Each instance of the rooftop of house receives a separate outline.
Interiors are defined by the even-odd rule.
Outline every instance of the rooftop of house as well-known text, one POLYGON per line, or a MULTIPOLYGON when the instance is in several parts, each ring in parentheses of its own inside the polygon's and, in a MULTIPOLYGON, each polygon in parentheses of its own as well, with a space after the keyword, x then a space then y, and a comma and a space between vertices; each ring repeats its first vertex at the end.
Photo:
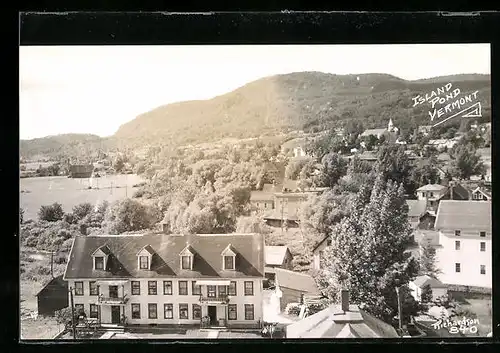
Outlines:
POLYGON ((316 283, 314 279, 309 275, 304 273, 296 272, 280 268, 276 268, 274 274, 275 272, 275 280, 277 285, 281 288, 286 288, 310 294, 319 295, 320 292, 316 283))
POLYGON ((412 281, 417 287, 422 288, 427 285, 430 285, 431 288, 447 288, 447 286, 437 279, 433 278, 428 275, 421 275, 423 276, 419 276, 413 281, 412 281))
POLYGON ((252 191, 250 197, 250 201, 270 201, 274 200, 274 195, 272 192, 260 191, 252 191))
POLYGON ((80 236, 75 237, 64 277, 66 279, 105 278, 117 279, 134 278, 183 277, 188 278, 227 278, 250 277, 264 277, 264 237, 260 234, 227 234, 169 235, 161 234, 80 236), (109 247, 110 253, 107 262, 107 270, 93 270, 93 260, 92 255, 95 250, 105 245, 109 247), (230 245, 236 251, 235 270, 223 270, 222 252, 230 245), (138 268, 138 259, 137 255, 144 247, 153 251, 150 270, 143 270, 138 268), (193 270, 182 270, 180 264, 180 254, 188 246, 194 254, 193 270))
POLYGON ((478 187, 473 190, 472 192, 475 193, 480 193, 484 195, 485 196, 490 199, 492 198, 492 192, 484 188, 482 188, 478 186, 478 187))
POLYGON ((340 305, 333 305, 317 313, 286 327, 287 338, 394 338, 399 337, 395 329, 390 325, 359 309, 358 305, 349 305, 349 311, 343 312, 340 305))
POLYGON ((426 211, 426 201, 424 200, 406 200, 406 202, 409 208, 408 212, 408 216, 411 217, 421 217, 426 211))
POLYGON ((492 218, 491 201, 484 201, 444 200, 439 203, 435 225, 435 229, 440 230, 476 230, 491 231, 492 225, 492 218))
POLYGON ((330 236, 326 235, 328 236, 325 236, 322 240, 317 243, 313 249, 313 252, 317 250, 316 249, 329 239, 330 236))
POLYGON ((442 191, 446 189, 447 189, 447 187, 439 184, 427 184, 417 189, 417 191, 442 191))
POLYGON ((361 135, 362 136, 368 136, 372 135, 377 136, 375 135, 380 135, 384 134, 387 130, 386 128, 380 128, 378 129, 368 129, 364 131, 361 135))
POLYGON ((44 292, 47 287, 50 286, 57 286, 62 288, 63 289, 67 289, 68 285, 66 281, 63 280, 63 276, 61 275, 51 279, 46 282, 36 295, 37 296, 44 292))
POLYGON ((281 185, 283 184, 275 184, 265 183, 262 188, 262 192, 266 192, 273 193, 279 191, 281 191, 283 186, 281 185))
POLYGON ((265 261, 266 265, 282 265, 285 259, 287 252, 290 252, 287 246, 265 246, 265 261))
POLYGON ((298 215, 294 213, 289 213, 285 208, 282 213, 281 210, 273 209, 275 210, 270 210, 264 213, 263 218, 263 219, 270 220, 282 220, 280 219, 291 221, 299 221, 299 219, 298 215))

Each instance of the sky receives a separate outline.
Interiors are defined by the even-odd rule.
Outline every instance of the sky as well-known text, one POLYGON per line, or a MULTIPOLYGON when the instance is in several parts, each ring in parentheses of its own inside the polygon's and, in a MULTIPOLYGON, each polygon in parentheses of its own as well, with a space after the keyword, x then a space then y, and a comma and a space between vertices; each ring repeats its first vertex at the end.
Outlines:
POLYGON ((90 133, 105 137, 114 134, 119 127, 139 115, 162 105, 180 101, 209 99, 226 93, 262 77, 293 72, 312 71, 339 74, 385 73, 409 80, 464 73, 490 74, 490 44, 432 44, 428 45, 248 45, 212 46, 20 46, 20 139, 29 139, 66 133, 90 133))

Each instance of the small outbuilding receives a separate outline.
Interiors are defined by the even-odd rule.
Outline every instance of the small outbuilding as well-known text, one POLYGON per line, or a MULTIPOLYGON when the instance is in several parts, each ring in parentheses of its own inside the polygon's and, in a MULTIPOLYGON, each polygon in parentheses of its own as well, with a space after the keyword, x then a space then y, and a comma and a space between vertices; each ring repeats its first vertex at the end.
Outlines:
POLYGON ((65 308, 69 306, 68 291, 68 286, 67 282, 63 280, 62 275, 52 279, 38 292, 37 297, 38 315, 53 315, 57 311, 65 308))

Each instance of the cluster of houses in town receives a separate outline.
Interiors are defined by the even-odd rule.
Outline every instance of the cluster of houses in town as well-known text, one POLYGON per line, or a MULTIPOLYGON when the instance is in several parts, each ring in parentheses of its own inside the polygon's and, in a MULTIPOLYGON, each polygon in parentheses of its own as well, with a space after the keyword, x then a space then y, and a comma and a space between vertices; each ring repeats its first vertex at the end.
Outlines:
MULTIPOLYGON (((286 338, 298 338, 398 337, 396 330, 390 325, 381 321, 349 302, 349 291, 342 291, 340 303, 308 317, 303 306, 299 315, 291 316, 285 314, 290 305, 320 298, 321 293, 312 275, 292 271, 293 254, 287 246, 266 246, 263 234, 206 234, 184 235, 162 232, 138 235, 111 235, 79 236, 74 239, 64 275, 52 280, 38 295, 40 313, 48 313, 72 305, 76 311, 91 319, 98 320, 101 325, 128 326, 194 326, 202 328, 225 328, 258 329, 266 322, 280 322, 286 324, 286 338)), ((491 291, 492 279, 491 222, 491 183, 486 180, 460 182, 447 180, 441 184, 425 184, 417 190, 415 200, 408 199, 408 219, 413 229, 415 244, 427 244, 435 248, 437 265, 441 272, 437 277, 420 276, 409 284, 416 301, 421 299, 422 289, 429 284, 434 299, 445 295, 449 289, 491 291)), ((310 195, 322 193, 326 188, 299 188, 297 181, 287 180, 279 170, 271 179, 283 181, 265 184, 261 190, 252 192, 250 200, 252 207, 272 227, 299 228, 299 210, 310 195)), ((321 271, 323 267, 323 255, 331 243, 330 237, 326 237, 314 247, 311 270, 321 271)), ((390 120, 388 129, 368 130, 363 134, 397 135, 398 130, 390 120)), ((288 148, 296 158, 306 154, 301 146, 291 144, 288 148)), ((483 151, 482 159, 492 163, 487 151, 483 151)), ((375 156, 363 158, 371 162, 377 160, 375 156)), ((421 256, 419 245, 414 256, 421 256)))
MULTIPOLYGON (((419 277, 412 284, 415 298, 419 300, 421 289, 427 284, 441 296, 446 293, 446 288, 461 291, 469 291, 490 292, 492 287, 492 256, 491 243, 492 229, 491 190, 480 186, 471 189, 456 182, 451 182, 448 186, 433 184, 423 186, 417 190, 418 200, 407 200, 408 208, 408 219, 412 227, 415 244, 419 244, 416 250, 421 250, 421 246, 428 244, 436 249, 436 266, 440 271, 436 278, 419 277)), ((316 270, 321 270, 323 253, 330 243, 329 237, 325 237, 314 249, 313 265, 316 270)), ((416 256, 422 255, 417 251, 416 256)))

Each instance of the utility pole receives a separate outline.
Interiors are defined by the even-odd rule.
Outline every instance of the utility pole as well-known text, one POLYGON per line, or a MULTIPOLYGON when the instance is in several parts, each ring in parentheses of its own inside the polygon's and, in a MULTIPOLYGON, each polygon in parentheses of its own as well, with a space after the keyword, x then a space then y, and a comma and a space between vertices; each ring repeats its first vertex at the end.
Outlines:
POLYGON ((72 317, 71 322, 72 325, 73 339, 77 340, 76 339, 76 330, 75 313, 73 297, 73 291, 72 287, 69 288, 70 296, 70 301, 72 317))
POLYGON ((402 310, 400 294, 400 287, 396 287, 397 298, 398 304, 398 311, 399 327, 400 333, 402 336, 402 310))
POLYGON ((54 278, 53 271, 53 250, 51 250, 51 277, 54 278))
POLYGON ((284 205, 285 199, 284 197, 281 203, 281 234, 283 235, 284 219, 284 205))

